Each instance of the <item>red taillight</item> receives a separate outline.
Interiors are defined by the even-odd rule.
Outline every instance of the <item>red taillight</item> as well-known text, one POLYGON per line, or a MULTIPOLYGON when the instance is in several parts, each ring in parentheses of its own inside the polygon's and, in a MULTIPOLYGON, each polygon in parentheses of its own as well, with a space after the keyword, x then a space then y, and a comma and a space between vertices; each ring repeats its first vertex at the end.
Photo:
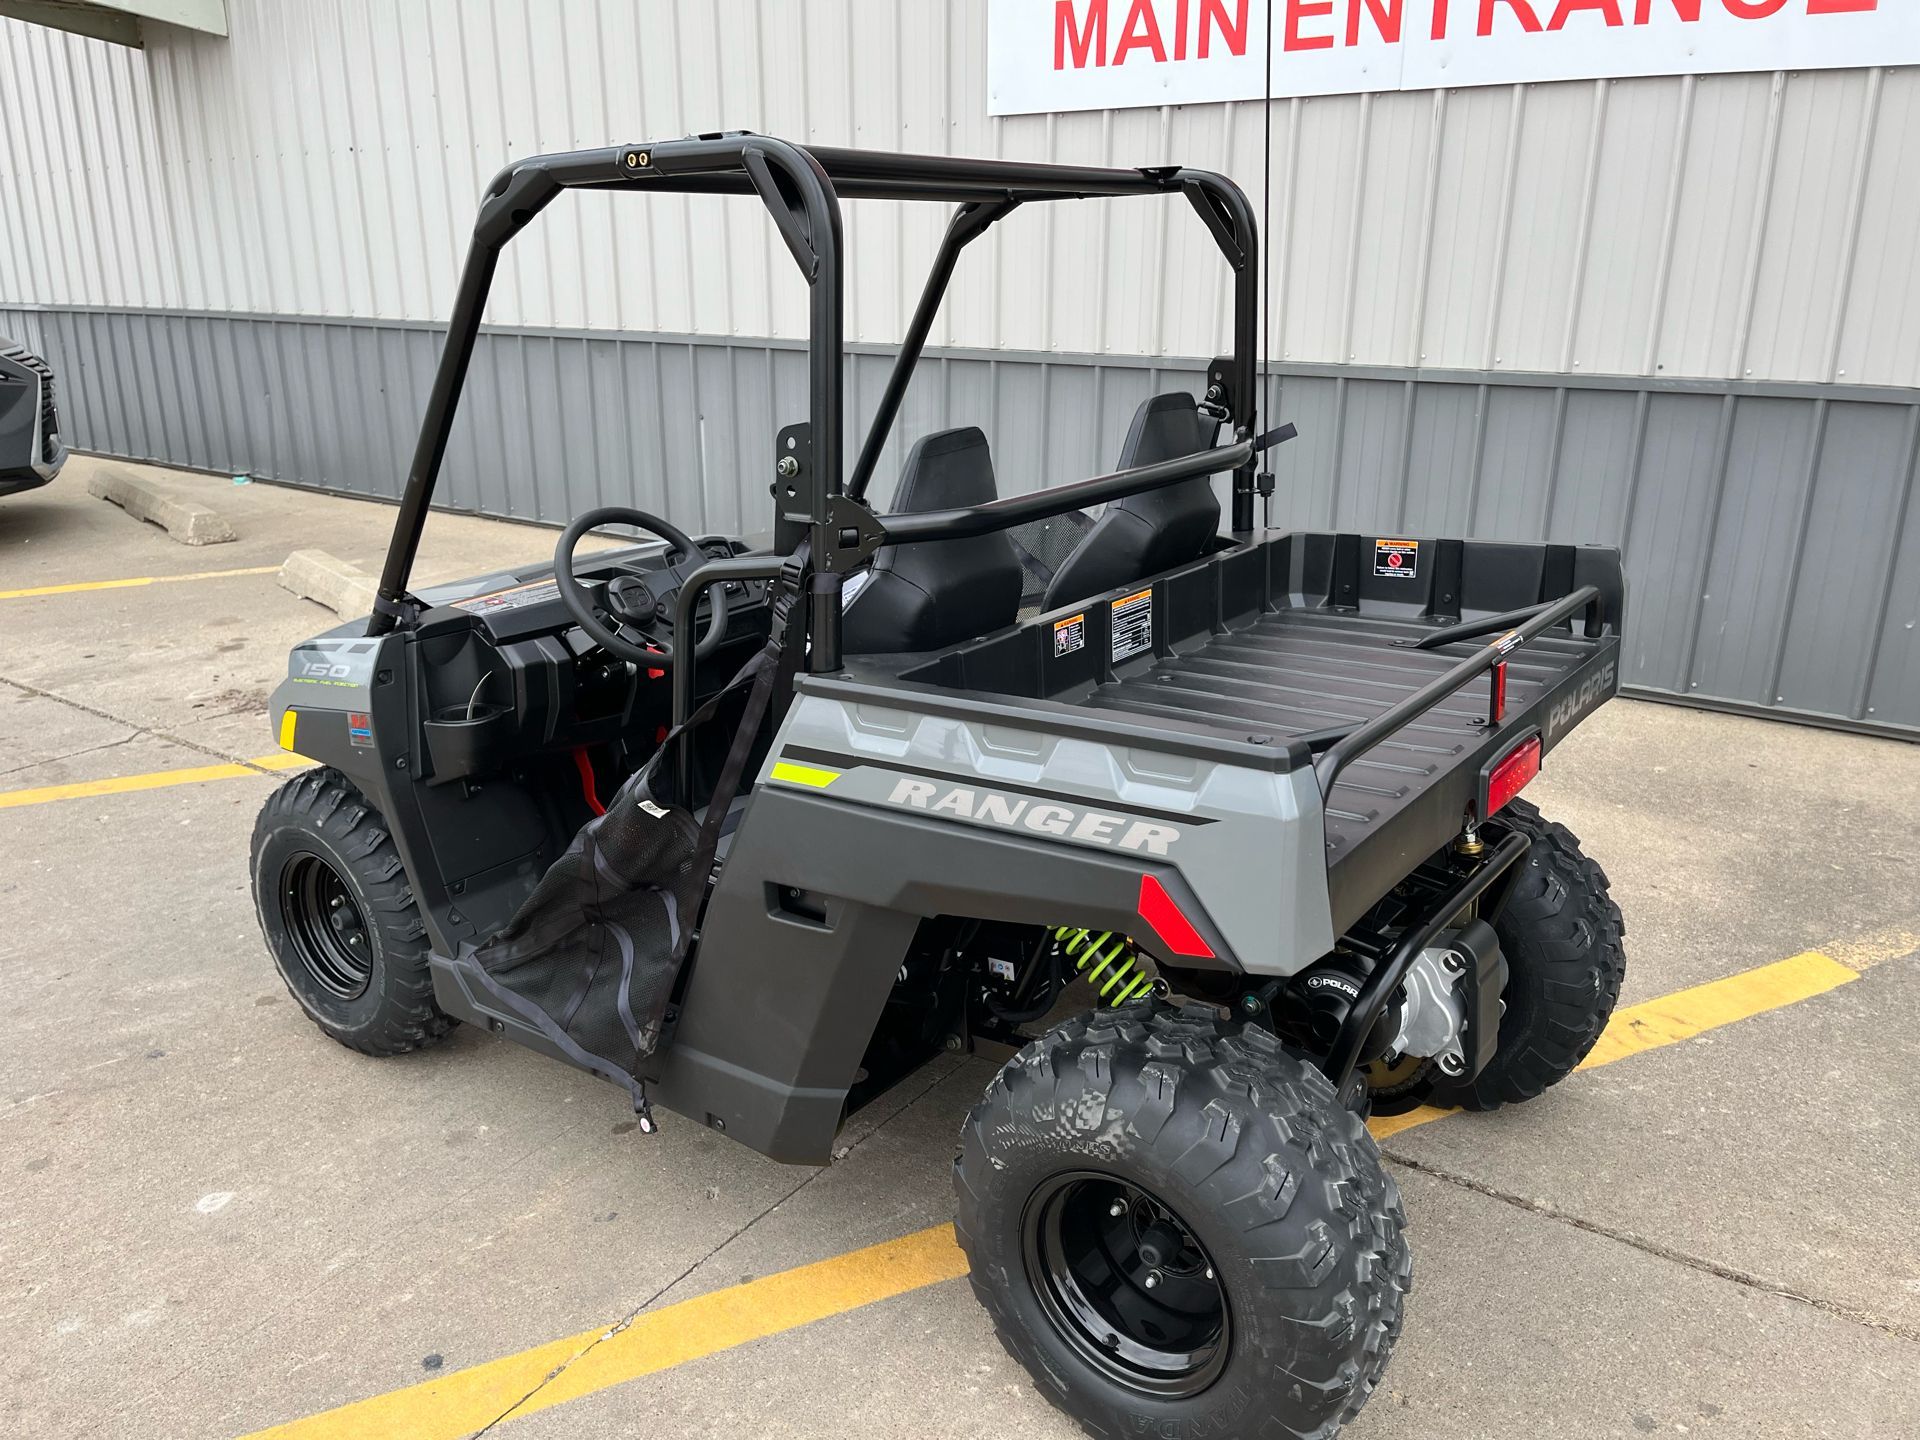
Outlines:
POLYGON ((1137 908, 1141 917, 1160 940, 1176 955, 1197 958, 1214 958, 1215 953, 1193 925, 1181 911, 1160 882, 1150 875, 1142 875, 1137 908))
POLYGON ((1536 734, 1528 738, 1496 762, 1489 774, 1484 818, 1490 817, 1516 796, 1541 770, 1541 740, 1536 734))

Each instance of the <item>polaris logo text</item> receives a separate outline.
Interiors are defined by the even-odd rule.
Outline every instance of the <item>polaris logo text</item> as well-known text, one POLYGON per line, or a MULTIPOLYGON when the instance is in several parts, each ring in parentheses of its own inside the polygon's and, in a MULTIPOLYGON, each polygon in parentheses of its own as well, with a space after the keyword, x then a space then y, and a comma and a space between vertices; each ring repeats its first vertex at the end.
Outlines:
POLYGON ((1613 692, 1615 679, 1615 662, 1609 661, 1602 668, 1591 675, 1572 692, 1555 704, 1549 713, 1546 728, 1546 737, 1549 741, 1566 730, 1591 707, 1613 692))
POLYGON ((966 787, 943 787, 931 781, 901 779, 887 798, 890 803, 992 824, 1011 829, 1023 828, 1042 834, 1164 857, 1182 832, 1176 827, 988 792, 982 793, 966 787))

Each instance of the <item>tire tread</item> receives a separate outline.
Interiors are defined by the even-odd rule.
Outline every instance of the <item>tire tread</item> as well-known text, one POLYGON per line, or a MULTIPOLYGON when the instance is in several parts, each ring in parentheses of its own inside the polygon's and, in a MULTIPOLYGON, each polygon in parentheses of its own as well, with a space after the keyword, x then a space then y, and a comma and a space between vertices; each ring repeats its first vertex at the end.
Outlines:
MULTIPOLYGON (((1267 1324, 1256 1364, 1260 1407, 1242 1415, 1246 1433, 1297 1440, 1327 1440, 1362 1408, 1378 1383, 1400 1331, 1412 1274, 1401 1197, 1360 1117, 1339 1103, 1325 1076, 1265 1031, 1240 1027, 1209 1007, 1141 1001, 1103 1016, 1071 1018, 1023 1048, 995 1077, 963 1126, 955 1162, 956 1234, 970 1262, 970 1282, 1003 1347, 1087 1434, 1159 1433, 1170 1412, 1158 1406, 1150 1418, 1131 1412, 1093 1372, 1062 1374, 1060 1355, 1038 1342, 1028 1310, 1018 1219, 1026 1195, 1009 1193, 1006 1169, 1048 1146, 1068 1169, 1093 1146, 1107 1169, 1123 1173, 1132 1165, 1198 1195, 1233 1242, 1267 1324), (1102 1114, 1094 1130, 1084 1127, 1097 1092, 1102 1114)), ((1217 1264, 1237 1264, 1216 1250, 1217 1264)))
MULTIPOLYGON (((289 960, 275 951, 276 965, 291 996, 320 1028, 342 1045, 370 1056, 385 1057, 417 1050, 443 1039, 458 1023, 436 1004, 427 957, 426 930, 401 860, 383 818, 344 774, 328 766, 302 772, 280 786, 264 805, 253 832, 255 856, 268 835, 283 826, 304 830, 321 839, 346 861, 366 903, 367 920, 379 930, 380 950, 375 976, 382 989, 377 1012, 369 1024, 348 1028, 318 1010, 289 974, 289 960)), ((255 897, 264 932, 271 937, 262 878, 255 874, 255 897)))
POLYGON ((1602 866, 1584 853, 1576 836, 1565 825, 1545 819, 1531 803, 1515 800, 1499 818, 1532 838, 1531 848, 1520 864, 1526 868, 1495 928, 1510 969, 1508 1016, 1502 1022, 1501 1046, 1484 1071, 1469 1084, 1435 1086, 1432 1103, 1483 1112, 1534 1098, 1575 1071, 1596 1044, 1616 1005, 1625 974, 1624 921, 1602 866))

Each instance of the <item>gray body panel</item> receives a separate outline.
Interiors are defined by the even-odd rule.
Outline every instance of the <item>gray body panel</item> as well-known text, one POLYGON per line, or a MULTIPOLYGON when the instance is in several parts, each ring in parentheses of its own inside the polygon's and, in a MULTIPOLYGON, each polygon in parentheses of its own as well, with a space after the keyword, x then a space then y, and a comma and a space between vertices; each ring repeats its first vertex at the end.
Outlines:
MULTIPOLYGON (((759 781, 780 787, 782 761, 845 772, 816 792, 833 802, 924 816, 935 828, 938 850, 948 846, 938 827, 955 828, 954 843, 969 844, 995 833, 1065 849, 1077 860, 1094 851, 1124 859, 1133 868, 1177 871, 1229 948, 1220 958, 1252 975, 1291 975, 1328 952, 1334 939, 1329 907, 1321 799, 1310 768, 1277 773, 1139 746, 1050 733, 1041 714, 1022 727, 918 711, 904 690, 897 705, 869 705, 802 691, 781 729, 759 781)), ((879 871, 912 869, 919 856, 892 850, 891 826, 876 824, 861 859, 879 871)), ((1052 923, 1082 923, 1052 894, 1052 923)), ((999 893, 1017 897, 1026 888, 1016 873, 999 893)))

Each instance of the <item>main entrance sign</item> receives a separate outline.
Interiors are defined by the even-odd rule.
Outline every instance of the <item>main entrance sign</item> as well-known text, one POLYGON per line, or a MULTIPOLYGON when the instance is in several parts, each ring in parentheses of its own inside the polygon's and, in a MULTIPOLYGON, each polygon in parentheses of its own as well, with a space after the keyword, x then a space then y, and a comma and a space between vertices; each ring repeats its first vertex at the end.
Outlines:
POLYGON ((1161 0, 989 0, 989 112, 996 115, 1260 99, 1265 71, 1267 15, 1272 13, 1274 95, 1294 96, 1605 77, 1920 64, 1920 7, 1911 0, 1270 0, 1161 0))

